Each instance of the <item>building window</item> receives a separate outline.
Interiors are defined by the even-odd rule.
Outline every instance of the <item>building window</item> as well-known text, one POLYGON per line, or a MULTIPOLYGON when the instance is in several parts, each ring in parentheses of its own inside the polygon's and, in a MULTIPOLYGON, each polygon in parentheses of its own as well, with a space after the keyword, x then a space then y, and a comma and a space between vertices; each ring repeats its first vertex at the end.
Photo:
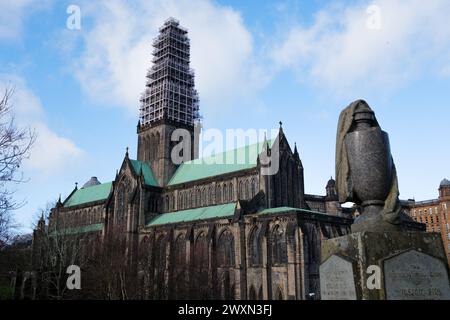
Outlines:
POLYGON ((253 266, 262 264, 261 249, 261 243, 259 235, 258 228, 254 228, 251 233, 250 236, 249 241, 250 251, 249 249, 250 257, 250 265, 254 265, 253 266))
POLYGON ((118 192, 117 203, 118 204, 117 209, 117 221, 121 221, 125 219, 126 213, 126 191, 125 184, 122 184, 119 188, 118 192))
POLYGON ((234 238, 230 230, 226 229, 220 236, 218 240, 218 262, 219 266, 233 266, 234 264, 234 238))
POLYGON ((287 250, 286 239, 285 234, 283 230, 280 226, 276 226, 272 232, 271 237, 271 243, 272 251, 271 249, 272 256, 272 260, 273 264, 283 264, 287 263, 287 250))

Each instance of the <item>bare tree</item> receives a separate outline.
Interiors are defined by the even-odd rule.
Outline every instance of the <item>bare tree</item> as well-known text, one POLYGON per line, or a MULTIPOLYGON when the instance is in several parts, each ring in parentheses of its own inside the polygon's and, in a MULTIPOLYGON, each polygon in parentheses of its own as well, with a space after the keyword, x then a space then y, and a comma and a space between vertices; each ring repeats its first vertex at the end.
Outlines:
POLYGON ((86 264, 85 251, 85 237, 77 232, 77 228, 71 228, 62 221, 58 224, 48 225, 44 222, 48 221, 51 209, 54 207, 54 203, 48 202, 45 207, 39 210, 39 222, 35 225, 33 249, 33 260, 34 268, 39 269, 40 279, 40 297, 47 299, 68 299, 74 294, 68 291, 66 284, 68 276, 67 271, 67 267, 71 265, 77 265, 83 268, 86 264))
POLYGON ((14 90, 7 87, 3 96, 0 100, 0 248, 8 243, 11 238, 14 227, 13 221, 11 215, 11 211, 20 207, 23 203, 16 202, 13 197, 14 191, 10 187, 11 183, 19 183, 24 182, 23 173, 19 170, 23 160, 27 158, 36 137, 35 132, 28 128, 17 128, 11 108, 10 100, 14 90))
POLYGON ((111 227, 103 239, 102 243, 95 249, 96 253, 94 258, 90 260, 84 273, 85 277, 85 282, 88 287, 89 294, 89 298, 116 300, 126 300, 139 298, 141 291, 138 286, 137 278, 129 260, 127 240, 116 228, 111 227))

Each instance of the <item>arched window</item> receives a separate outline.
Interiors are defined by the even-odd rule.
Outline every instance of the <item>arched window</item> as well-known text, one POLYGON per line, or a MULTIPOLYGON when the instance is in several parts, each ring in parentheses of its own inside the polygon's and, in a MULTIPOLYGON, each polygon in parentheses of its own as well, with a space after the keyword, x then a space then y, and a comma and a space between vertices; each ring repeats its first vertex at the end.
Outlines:
POLYGON ((169 196, 167 195, 166 194, 165 201, 165 210, 167 211, 171 210, 169 209, 170 203, 169 196))
POLYGON ((257 300, 256 291, 253 285, 252 285, 249 290, 249 300, 257 300))
POLYGON ((178 268, 184 266, 186 262, 186 246, 184 234, 180 234, 177 238, 175 242, 175 257, 174 262, 175 260, 175 268, 178 268))
POLYGON ((187 294, 186 272, 187 271, 186 260, 186 243, 184 234, 180 234, 176 239, 174 247, 174 269, 175 283, 175 287, 173 291, 176 299, 181 299, 186 298, 187 294))
POLYGON ((192 282, 196 288, 196 292, 194 298, 199 299, 207 299, 210 295, 210 290, 208 286, 208 281, 209 251, 207 238, 205 232, 201 232, 197 237, 195 241, 194 247, 193 264, 194 271, 191 277, 190 277, 192 282))
POLYGON ((219 183, 216 187, 216 203, 219 204, 222 202, 222 192, 220 184, 219 183))
POLYGON ((183 209, 183 193, 181 192, 179 193, 178 194, 178 209, 183 209))
POLYGON ((196 205, 197 207, 201 207, 202 206, 201 197, 201 189, 199 188, 197 188, 197 195, 196 199, 197 197, 196 205))
POLYGON ((218 255, 218 265, 223 267, 227 267, 234 266, 234 239, 233 235, 230 230, 226 229, 227 230, 223 231, 219 237, 218 242, 218 249, 217 251, 218 255))
POLYGON ((209 203, 212 205, 214 205, 216 202, 214 191, 214 187, 212 186, 210 186, 209 189, 209 203))
POLYGON ((227 199, 228 193, 228 188, 226 183, 224 183, 223 188, 223 201, 224 203, 228 202, 228 197, 227 199))
POLYGON ((253 266, 262 264, 262 256, 261 254, 262 250, 261 243, 259 235, 258 228, 254 228, 250 234, 249 243, 250 251, 249 249, 250 257, 250 265, 254 265, 253 266))
POLYGON ((249 199, 251 197, 250 194, 249 182, 247 179, 245 182, 245 188, 244 186, 245 192, 245 199, 249 199))
POLYGON ((251 197, 253 198, 257 193, 257 182, 255 177, 253 180, 252 178, 251 189, 251 197))
POLYGON ((154 258, 155 264, 155 280, 157 288, 155 294, 157 299, 164 299, 166 295, 165 275, 166 261, 166 241, 164 236, 160 236, 157 240, 155 244, 155 260, 154 258))
POLYGON ((195 194, 193 190, 190 191, 189 201, 190 205, 189 203, 189 208, 192 208, 196 206, 195 201, 195 194))
POLYGON ((240 181, 238 187, 238 195, 239 199, 244 199, 244 185, 242 181, 240 181))
POLYGON ((283 294, 281 288, 278 288, 277 291, 275 298, 277 300, 283 300, 283 294))
POLYGON ((233 201, 234 197, 233 183, 230 182, 228 192, 228 201, 233 201))
POLYGON ((285 233, 281 227, 280 226, 276 226, 273 230, 271 236, 271 245, 272 263, 275 264, 283 264, 287 263, 287 249, 285 233))
POLYGON ((119 223, 123 222, 126 218, 126 204, 127 200, 126 187, 126 182, 124 179, 120 185, 119 184, 117 199, 117 212, 116 210, 117 216, 117 222, 119 223))
POLYGON ((195 242, 194 251, 194 267, 198 268, 199 269, 207 269, 208 267, 209 262, 208 247, 208 243, 206 238, 206 234, 202 231, 198 236, 195 242))
POLYGON ((207 205, 206 202, 207 201, 206 198, 206 191, 205 187, 202 187, 201 190, 201 206, 205 206, 207 205))

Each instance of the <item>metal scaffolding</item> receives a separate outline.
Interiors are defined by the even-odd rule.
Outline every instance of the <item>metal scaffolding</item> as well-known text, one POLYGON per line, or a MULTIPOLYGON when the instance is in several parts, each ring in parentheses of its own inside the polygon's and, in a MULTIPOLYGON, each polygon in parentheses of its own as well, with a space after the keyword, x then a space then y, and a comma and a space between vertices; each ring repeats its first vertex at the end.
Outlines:
POLYGON ((159 30, 159 35, 154 39, 153 46, 153 65, 148 71, 146 89, 142 95, 140 101, 140 125, 145 126, 162 119, 167 119, 192 126, 196 121, 200 120, 198 94, 195 88, 194 81, 194 71, 189 67, 190 59, 190 44, 187 34, 187 30, 178 25, 180 22, 170 17, 159 30))

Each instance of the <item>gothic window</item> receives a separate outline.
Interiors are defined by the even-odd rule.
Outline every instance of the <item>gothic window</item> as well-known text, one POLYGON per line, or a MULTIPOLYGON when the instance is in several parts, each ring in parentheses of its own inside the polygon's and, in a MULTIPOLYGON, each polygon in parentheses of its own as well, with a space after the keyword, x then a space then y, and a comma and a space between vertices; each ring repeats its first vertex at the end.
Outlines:
POLYGON ((216 187, 216 203, 218 204, 222 202, 222 194, 221 187, 222 186, 218 185, 216 187))
POLYGON ((228 188, 226 183, 224 183, 223 188, 223 201, 224 203, 228 202, 227 195, 228 197, 228 188))
POLYGON ((201 206, 205 206, 206 204, 206 194, 205 187, 202 187, 201 190, 201 206))
POLYGON ((222 232, 218 240, 218 251, 217 249, 218 257, 218 265, 223 267, 225 266, 229 267, 234 265, 234 238, 230 230, 227 229, 223 232, 222 232))
POLYGON ((233 189, 233 185, 230 181, 228 192, 228 198, 229 196, 228 200, 230 201, 233 201, 234 195, 233 189))
POLYGON ((258 228, 255 227, 251 233, 250 238, 249 244, 250 248, 249 253, 250 251, 250 265, 254 265, 253 266, 262 264, 262 255, 261 257, 262 250, 260 238, 258 233, 258 228))
POLYGON ((202 205, 202 193, 200 189, 201 188, 197 188, 197 207, 201 207, 202 205))
POLYGON ((272 263, 276 265, 277 264, 283 264, 287 263, 287 250, 286 239, 285 234, 283 230, 280 226, 276 226, 273 230, 271 236, 271 245, 272 263))
POLYGON ((250 197, 250 193, 249 182, 247 179, 245 182, 245 199, 249 199, 250 197))
POLYGON ((157 284, 156 297, 158 299, 164 299, 165 295, 165 278, 166 256, 166 241, 164 236, 160 236, 157 240, 155 244, 155 274, 156 286, 157 284))
POLYGON ((198 236, 195 242, 194 249, 194 266, 199 269, 203 270, 208 268, 209 261, 208 248, 208 243, 206 238, 206 234, 203 232, 198 235, 198 236))
POLYGON ((196 202, 195 193, 193 189, 190 192, 190 208, 194 207, 196 206, 196 202))
POLYGON ((210 189, 210 202, 212 205, 216 204, 215 193, 215 191, 214 186, 211 186, 210 189))
POLYGON ((122 223, 125 219, 126 215, 126 193, 125 180, 119 187, 117 198, 117 221, 122 223))
POLYGON ((252 178, 251 189, 251 196, 254 197, 257 193, 257 182, 255 177, 253 180, 252 178))
POLYGON ((177 238, 175 242, 174 253, 174 260, 175 266, 174 264, 175 278, 175 286, 174 290, 175 298, 178 299, 185 298, 186 294, 185 271, 186 273, 186 248, 185 235, 181 233, 177 238))
POLYGON ((257 300, 256 291, 253 285, 252 285, 249 290, 249 300, 257 300))
POLYGON ((181 192, 179 193, 178 194, 178 209, 183 209, 183 193, 181 192))
POLYGON ((283 294, 281 288, 278 288, 277 291, 275 298, 275 300, 283 300, 283 294))
POLYGON ((185 238, 183 234, 180 234, 177 238, 175 244, 175 266, 176 268, 184 266, 185 264, 186 251, 185 238))
POLYGON ((242 181, 239 182, 239 188, 238 186, 239 192, 239 199, 244 199, 244 185, 242 181))
POLYGON ((170 203, 169 198, 169 197, 170 196, 166 195, 165 200, 165 210, 168 211, 169 211, 169 201, 170 203))

